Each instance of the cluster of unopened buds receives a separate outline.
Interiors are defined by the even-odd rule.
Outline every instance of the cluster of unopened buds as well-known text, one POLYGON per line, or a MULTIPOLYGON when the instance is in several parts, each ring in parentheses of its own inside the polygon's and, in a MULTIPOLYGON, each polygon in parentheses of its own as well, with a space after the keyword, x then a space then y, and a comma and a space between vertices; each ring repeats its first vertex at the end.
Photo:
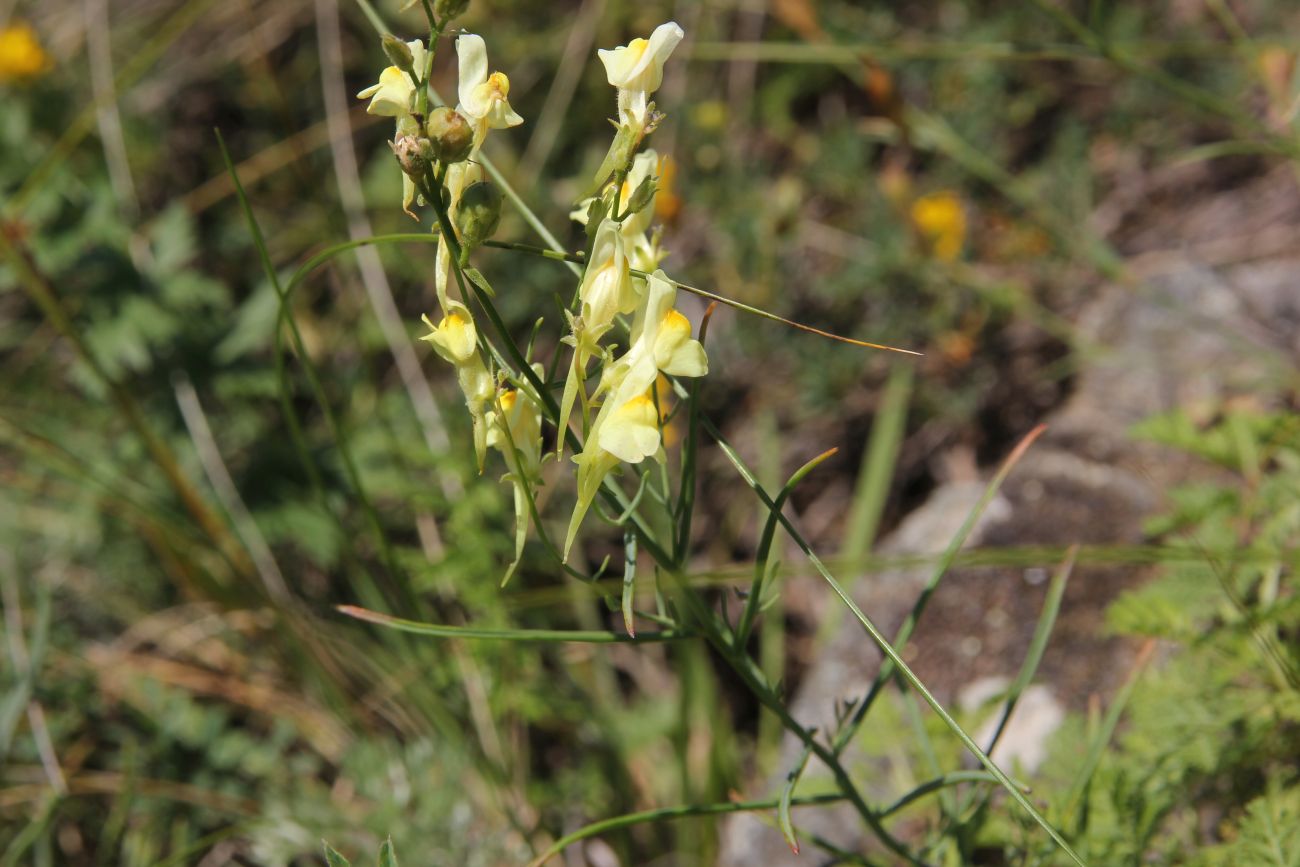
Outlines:
MULTIPOLYGON (((515 494, 516 557, 505 577, 509 578, 521 558, 542 475, 544 452, 541 421, 546 417, 556 426, 555 456, 563 457, 567 444, 577 445, 576 501, 561 555, 566 561, 577 533, 607 477, 621 465, 664 459, 661 408, 655 389, 668 387, 661 375, 696 378, 707 373, 707 356, 685 316, 675 309, 677 286, 658 267, 665 254, 651 225, 661 159, 643 144, 662 118, 649 98, 662 84, 664 64, 684 34, 672 21, 624 46, 598 52, 610 84, 618 89, 616 136, 586 198, 574 209, 573 218, 586 226, 590 245, 562 341, 572 351, 560 402, 553 400, 543 367, 517 351, 500 353, 477 326, 469 306, 470 294, 490 298, 492 290, 466 257, 494 233, 500 218, 501 194, 484 176, 477 156, 489 132, 524 123, 509 103, 510 83, 504 72, 490 71, 483 38, 464 32, 455 39, 459 70, 457 107, 429 107, 428 81, 436 45, 385 37, 384 48, 393 64, 359 98, 371 99, 367 111, 396 119, 392 148, 403 173, 403 210, 416 218, 412 205, 432 205, 439 237, 434 281, 441 317, 424 338, 454 368, 472 421, 479 472, 491 447, 502 453, 515 494), (593 387, 587 380, 594 361, 600 367, 593 387)), ((436 35, 447 21, 433 22, 436 35)))

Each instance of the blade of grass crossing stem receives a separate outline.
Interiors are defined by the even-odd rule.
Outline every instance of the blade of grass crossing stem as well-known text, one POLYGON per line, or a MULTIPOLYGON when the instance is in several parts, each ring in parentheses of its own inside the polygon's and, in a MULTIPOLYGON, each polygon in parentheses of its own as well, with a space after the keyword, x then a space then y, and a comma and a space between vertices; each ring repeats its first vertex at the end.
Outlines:
POLYGON ((768 561, 780 514, 785 502, 801 481, 820 464, 837 453, 838 448, 832 448, 811 459, 792 474, 775 499, 769 506, 768 517, 761 536, 756 558, 755 572, 743 612, 736 630, 736 647, 744 649, 759 608, 768 561))
POLYGON ((629 527, 624 530, 624 570, 621 603, 621 609, 625 627, 630 637, 636 638, 634 611, 636 563, 637 556, 636 533, 629 527))
POLYGON ((561 642, 605 644, 612 643, 645 643, 688 639, 696 636, 689 632, 676 630, 646 633, 634 636, 596 630, 495 629, 427 623, 399 618, 353 605, 338 605, 335 609, 345 615, 367 622, 405 632, 436 637, 534 642, 561 642))
POLYGON ((1041 661, 1058 615, 1064 591, 1077 559, 1079 545, 1071 545, 1067 552, 1066 557, 1052 577, 1034 633, 1020 671, 1008 691, 1003 710, 987 747, 987 752, 993 753, 1020 698, 1032 679, 1041 661))
POLYGON ((346 476, 360 504, 377 543, 393 590, 394 600, 410 609, 417 607, 406 583, 400 580, 401 573, 377 512, 366 491, 346 437, 328 402, 322 383, 306 350, 288 304, 289 297, 281 283, 270 257, 264 238, 220 131, 214 129, 221 153, 264 269, 279 299, 279 314, 277 329, 287 324, 304 371, 331 435, 336 443, 346 476))
MULTIPOLYGON (((872 640, 912 688, 916 690, 950 730, 996 779, 1029 816, 1037 823, 1076 864, 1086 867, 1085 863, 1059 832, 1028 800, 1005 773, 988 756, 947 711, 906 663, 885 636, 865 614, 819 558, 799 532, 779 511, 735 450, 711 422, 705 419, 704 426, 745 481, 768 506, 779 515, 780 523, 817 571, 865 629, 872 640)), ((1039 428, 1027 440, 1038 434, 1039 428)))
MULTIPOLYGON (((1035 440, 1044 432, 1046 426, 1040 425, 1028 433, 1007 457, 941 556, 911 611, 899 629, 891 646, 891 650, 900 651, 905 646, 935 591, 1008 475, 1035 440)), ((887 660, 882 666, 866 696, 855 711, 853 718, 836 740, 837 753, 849 742, 864 719, 884 685, 895 672, 892 660, 887 660)))
POLYGON ((910 363, 897 363, 892 366, 877 414, 873 422, 869 441, 858 476, 841 551, 842 558, 850 564, 860 563, 873 544, 890 487, 905 428, 908 400, 911 394, 915 368, 910 363))
MULTIPOLYGON (((594 822, 558 839, 535 859, 527 867, 539 867, 574 843, 611 831, 646 823, 690 817, 761 811, 773 808, 777 801, 768 799, 757 801, 723 802, 700 805, 690 805, 653 809, 627 814, 594 822)), ((822 805, 844 801, 844 796, 840 794, 823 794, 794 800, 794 806, 809 806, 822 805)))

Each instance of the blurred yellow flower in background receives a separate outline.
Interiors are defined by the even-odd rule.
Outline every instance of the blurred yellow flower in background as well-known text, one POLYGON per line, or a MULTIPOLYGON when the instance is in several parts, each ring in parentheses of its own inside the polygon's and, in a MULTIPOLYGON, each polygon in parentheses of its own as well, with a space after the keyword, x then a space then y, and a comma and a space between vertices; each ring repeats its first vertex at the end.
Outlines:
POLYGON ((51 64, 50 58, 43 48, 35 31, 30 25, 21 22, 0 28, 0 82, 15 80, 37 76, 46 70, 51 64))
POLYGON ((941 191, 920 197, 914 201, 910 209, 910 217, 916 229, 925 241, 936 258, 945 261, 953 261, 961 254, 965 241, 967 226, 965 210, 958 195, 950 191, 941 191))

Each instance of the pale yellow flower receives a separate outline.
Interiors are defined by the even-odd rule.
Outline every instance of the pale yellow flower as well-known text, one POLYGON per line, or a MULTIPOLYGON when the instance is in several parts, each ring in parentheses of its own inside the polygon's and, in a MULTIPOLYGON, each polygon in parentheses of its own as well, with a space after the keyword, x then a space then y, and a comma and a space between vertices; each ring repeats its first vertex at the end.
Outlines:
POLYGON ((619 404, 647 391, 660 372, 675 376, 696 377, 706 375, 708 370, 707 356, 701 343, 691 337, 691 324, 675 307, 676 287, 662 271, 656 271, 648 278, 645 300, 634 320, 629 348, 624 355, 607 366, 598 391, 612 393, 611 402, 619 404))
MULTIPOLYGON (((400 119, 410 115, 414 107, 415 84, 407 73, 395 66, 389 66, 383 70, 378 83, 363 90, 356 95, 359 99, 371 99, 371 103, 367 107, 367 114, 392 117, 400 119)), ((412 54, 414 69, 421 72, 425 67, 426 50, 420 39, 406 43, 412 54)))
POLYGON ((590 333, 604 334, 618 313, 630 313, 635 309, 639 297, 631 277, 625 242, 618 223, 606 219, 598 229, 591 258, 579 290, 584 328, 590 333))
POLYGON ((485 42, 479 35, 465 34, 457 38, 456 45, 459 64, 458 111, 472 122, 476 131, 476 145, 480 146, 487 130, 512 127, 523 123, 523 119, 513 110, 508 101, 510 86, 509 78, 502 72, 489 72, 485 42))
MULTIPOLYGON (((515 388, 503 392, 497 397, 498 411, 489 414, 492 424, 487 437, 487 444, 502 451, 512 472, 522 473, 531 481, 539 476, 541 460, 541 412, 535 401, 515 388)), ((545 371, 538 371, 541 376, 545 371)))
POLYGON ((431 333, 420 338, 429 342, 443 359, 457 366, 467 363, 477 351, 477 336, 475 324, 466 309, 455 302, 450 302, 451 309, 435 327, 426 315, 422 319, 431 328, 431 333))
POLYGON ((674 22, 668 22, 657 27, 648 40, 643 38, 633 39, 628 45, 598 51, 599 58, 605 67, 609 83, 619 89, 619 107, 624 121, 640 125, 646 120, 648 96, 662 84, 664 63, 680 41, 684 38, 684 31, 674 22))
POLYGON ((603 407, 597 421, 603 432, 598 436, 594 430, 583 453, 574 457, 577 466, 577 501, 566 536, 563 555, 566 561, 578 531, 606 476, 622 461, 635 464, 657 453, 660 445, 659 420, 656 405, 649 395, 641 394, 617 406, 609 402, 603 407))

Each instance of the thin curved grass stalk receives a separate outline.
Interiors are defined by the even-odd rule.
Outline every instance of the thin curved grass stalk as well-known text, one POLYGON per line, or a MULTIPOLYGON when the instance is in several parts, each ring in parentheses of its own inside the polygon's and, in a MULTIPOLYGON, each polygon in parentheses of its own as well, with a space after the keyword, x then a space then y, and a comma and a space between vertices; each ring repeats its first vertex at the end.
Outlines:
POLYGON ((685 640, 699 637, 694 633, 679 629, 656 632, 643 632, 638 635, 625 635, 613 632, 585 630, 495 629, 419 622, 395 617, 353 605, 338 605, 335 609, 346 616, 403 632, 449 638, 498 640, 547 643, 579 643, 600 644, 623 643, 649 643, 685 640))

